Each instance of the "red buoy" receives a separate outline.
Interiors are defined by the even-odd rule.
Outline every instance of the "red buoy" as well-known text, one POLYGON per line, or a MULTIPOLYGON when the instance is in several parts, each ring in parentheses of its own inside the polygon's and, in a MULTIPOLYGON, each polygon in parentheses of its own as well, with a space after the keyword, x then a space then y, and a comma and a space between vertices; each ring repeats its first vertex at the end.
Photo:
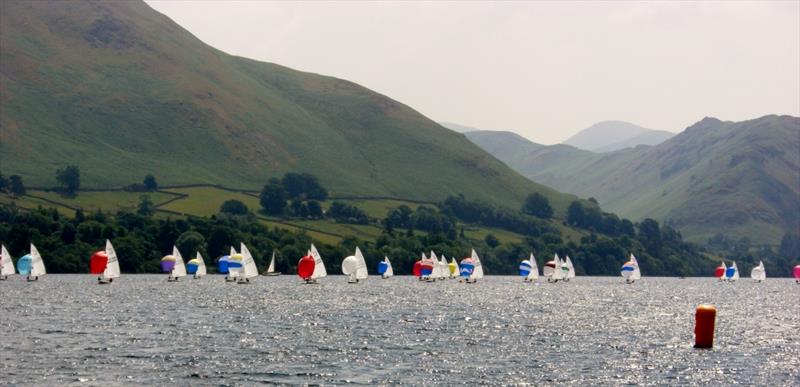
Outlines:
POLYGON ((713 305, 701 304, 696 309, 696 322, 695 331, 696 339, 695 348, 712 348, 715 328, 716 309, 713 305))

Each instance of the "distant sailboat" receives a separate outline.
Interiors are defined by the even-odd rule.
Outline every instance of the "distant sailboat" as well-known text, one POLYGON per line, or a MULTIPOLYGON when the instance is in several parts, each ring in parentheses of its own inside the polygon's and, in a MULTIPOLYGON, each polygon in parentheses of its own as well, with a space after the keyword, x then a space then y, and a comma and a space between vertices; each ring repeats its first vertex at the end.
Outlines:
POLYGON ((240 243, 240 253, 242 257, 242 268, 240 274, 237 279, 237 284, 246 284, 250 283, 250 279, 258 276, 259 275, 257 267, 253 257, 249 250, 244 243, 240 243))
POLYGON ((307 283, 317 283, 318 279, 322 278, 327 276, 327 272, 321 257, 315 246, 311 243, 311 247, 306 256, 302 257, 298 263, 297 274, 307 283))
POLYGON ((452 279, 459 277, 460 272, 458 263, 456 261, 455 257, 451 257, 451 260, 448 266, 451 280, 452 279))
POLYGON ((393 269, 390 261, 388 257, 385 256, 384 260, 379 262, 377 271, 381 276, 382 279, 386 279, 392 277, 393 275, 393 269))
POLYGON ((476 251, 473 248, 471 251, 471 255, 470 259, 472 260, 473 268, 471 274, 465 279, 466 283, 476 283, 478 279, 482 279, 484 275, 482 264, 478 255, 476 251))
POLYGON ((187 271, 189 274, 193 274, 195 279, 201 278, 207 274, 206 266, 205 265, 204 260, 200 252, 198 251, 195 258, 188 261, 187 266, 187 271))
POLYGON ((435 280, 434 275, 435 266, 436 262, 432 259, 426 256, 425 253, 422 253, 421 264, 420 269, 421 267, 421 273, 420 280, 429 281, 435 280))
POLYGON ((764 269, 763 261, 760 261, 758 266, 752 269, 751 274, 751 278, 756 281, 758 282, 762 282, 766 280, 766 276, 765 267, 764 269))
POLYGON ((733 282, 739 279, 740 277, 738 269, 736 264, 734 260, 731 266, 726 269, 725 274, 726 280, 729 281, 733 282))
MULTIPOLYGON (((224 273, 226 273, 225 282, 235 282, 240 274, 241 262, 241 255, 236 252, 235 248, 231 245, 229 254, 224 261, 224 273), (231 258, 238 255, 239 261, 232 264, 236 267, 234 270, 231 270, 232 263, 231 258)), ((220 267, 222 269, 222 263, 220 267)), ((219 261, 222 262, 222 259, 219 261)))
POLYGON ((725 281, 726 279, 726 274, 727 268, 724 261, 722 261, 720 265, 715 270, 714 276, 718 278, 719 278, 720 281, 725 281))
POLYGON ((446 258, 443 253, 439 261, 439 279, 444 280, 448 278, 449 274, 448 262, 447 262, 446 258))
POLYGON ((422 259, 415 261, 412 267, 412 272, 413 276, 418 277, 419 280, 422 280, 422 259))
POLYGON ((529 259, 523 260, 520 264, 519 269, 519 273, 523 278, 524 282, 534 282, 539 277, 538 268, 534 255, 531 252, 529 259))
POLYGON ((444 278, 444 270, 439 259, 436 255, 434 251, 431 251, 430 260, 431 267, 432 267, 430 275, 428 277, 428 282, 434 282, 444 278))
POLYGON ((348 283, 357 283, 364 279, 368 278, 368 274, 365 260, 362 253, 357 246, 353 256, 349 256, 344 259, 341 266, 343 274, 349 276, 348 283))
POLYGON ((562 268, 562 264, 559 257, 556 253, 553 260, 546 262, 546 263, 543 269, 543 274, 547 279, 548 282, 557 282, 564 279, 564 272, 562 268))
POLYGON ((161 259, 161 267, 163 272, 169 272, 168 281, 170 282, 174 282, 179 280, 179 278, 186 276, 186 271, 185 264, 181 255, 177 247, 173 246, 173 250, 172 254, 166 256, 161 259))
POLYGON ((796 265, 793 269, 793 275, 796 281, 796 283, 800 284, 800 265, 796 265))
POLYGON ((624 263, 621 269, 621 275, 626 281, 626 283, 632 283, 637 280, 641 279, 641 275, 639 267, 638 262, 632 253, 628 262, 624 263))
POLYGON ((94 253, 90 259, 90 273, 94 275, 100 274, 97 279, 99 284, 111 284, 115 278, 119 278, 121 274, 118 259, 110 240, 106 240, 105 250, 94 253))
POLYGON ((17 269, 20 275, 26 275, 27 281, 37 281, 41 275, 42 276, 46 274, 46 270, 41 256, 35 246, 31 242, 30 253, 20 258, 17 264, 17 269))
POLYGON ((562 264, 562 267, 565 271, 564 280, 565 282, 571 280, 569 279, 575 278, 575 269, 573 264, 569 256, 567 254, 566 259, 562 264))
POLYGON ((5 280, 11 275, 15 274, 15 269, 13 261, 9 253, 4 245, 0 245, 0 280, 5 280))
POLYGON ((281 272, 275 272, 276 255, 274 251, 273 251, 270 263, 267 270, 266 275, 269 276, 277 276, 281 275, 281 272))

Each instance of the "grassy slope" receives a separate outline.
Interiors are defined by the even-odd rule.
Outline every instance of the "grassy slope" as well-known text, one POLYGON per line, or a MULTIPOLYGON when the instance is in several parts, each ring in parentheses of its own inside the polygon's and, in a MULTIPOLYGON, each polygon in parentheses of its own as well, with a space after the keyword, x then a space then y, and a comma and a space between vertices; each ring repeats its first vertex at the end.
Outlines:
POLYGON ((162 184, 213 183, 256 190, 268 179, 290 171, 311 172, 335 195, 385 196, 434 202, 455 193, 517 208, 526 194, 537 190, 548 196, 559 214, 573 198, 527 180, 461 136, 443 128, 404 105, 347 81, 293 70, 280 66, 227 55, 202 43, 186 31, 142 2, 30 2, 6 1, 1 3, 0 104, 0 160, 4 174, 21 173, 29 185, 54 185, 54 170, 70 162, 81 167, 83 186, 104 188, 139 182, 145 173, 154 173, 162 184))
MULTIPOLYGON (((747 237, 758 243, 777 244, 784 232, 799 229, 796 214, 800 213, 800 141, 800 118, 784 116, 767 116, 758 119, 736 123, 705 119, 673 138, 655 147, 642 147, 605 154, 597 154, 563 146, 539 148, 506 161, 515 169, 535 180, 583 197, 594 196, 604 208, 634 219, 649 217, 665 221, 681 230, 687 240, 704 241, 716 233, 747 237)), ((486 142, 485 149, 502 158, 513 143, 486 142)), ((480 137, 470 137, 483 146, 480 137)))

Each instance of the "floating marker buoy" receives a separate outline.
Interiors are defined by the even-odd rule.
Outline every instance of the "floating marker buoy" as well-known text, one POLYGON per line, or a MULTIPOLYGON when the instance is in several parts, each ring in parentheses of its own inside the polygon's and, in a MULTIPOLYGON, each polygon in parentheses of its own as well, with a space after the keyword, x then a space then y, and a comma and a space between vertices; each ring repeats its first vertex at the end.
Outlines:
POLYGON ((715 325, 716 309, 713 305, 701 304, 696 309, 696 322, 695 331, 696 339, 695 348, 712 348, 713 344, 715 325))

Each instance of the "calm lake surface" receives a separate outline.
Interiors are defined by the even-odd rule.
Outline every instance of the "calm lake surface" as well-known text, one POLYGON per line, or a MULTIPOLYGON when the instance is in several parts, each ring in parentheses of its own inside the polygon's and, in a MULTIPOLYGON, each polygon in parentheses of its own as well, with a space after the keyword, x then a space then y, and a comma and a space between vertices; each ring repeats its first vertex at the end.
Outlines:
POLYGON ((296 276, 257 277, 251 285, 226 284, 220 275, 168 284, 164 275, 126 275, 110 286, 97 286, 90 275, 48 275, 35 284, 16 277, 0 283, 0 384, 27 385, 70 384, 80 385, 165 384, 247 385, 256 383, 321 384, 357 383, 464 384, 715 384, 800 385, 800 286, 789 279, 770 279, 760 285, 744 279, 730 285, 711 278, 646 278, 633 285, 625 285, 620 278, 580 277, 564 284, 525 284, 517 277, 487 277, 477 284, 421 283, 411 276, 382 280, 373 276, 364 283, 349 286, 343 276, 329 276, 317 285, 302 285, 296 276), (694 308, 701 303, 713 303, 718 309, 715 349, 693 350, 694 308))

